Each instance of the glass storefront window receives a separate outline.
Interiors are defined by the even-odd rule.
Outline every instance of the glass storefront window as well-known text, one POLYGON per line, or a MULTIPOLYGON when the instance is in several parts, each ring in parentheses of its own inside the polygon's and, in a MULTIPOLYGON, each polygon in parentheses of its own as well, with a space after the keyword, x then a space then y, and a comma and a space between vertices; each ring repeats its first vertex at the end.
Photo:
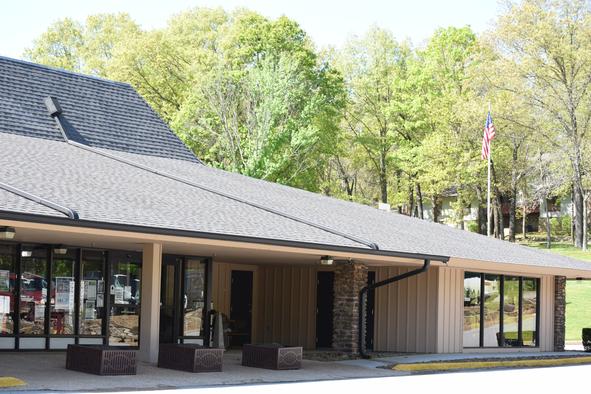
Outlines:
POLYGON ((80 335, 91 336, 99 336, 104 334, 102 329, 105 307, 105 289, 104 266, 104 252, 100 251, 85 251, 82 252, 81 260, 80 275, 81 280, 80 285, 79 330, 80 335))
POLYGON ((75 280, 74 275, 77 250, 72 250, 64 249, 64 254, 53 253, 50 298, 50 334, 55 335, 74 335, 74 317, 75 295, 75 280))
POLYGON ((522 288, 522 337, 524 346, 536 346, 537 308, 537 294, 538 280, 534 279, 528 279, 524 278, 522 288))
POLYGON ((520 346, 518 335, 519 300, 519 277, 512 277, 506 276, 504 279, 504 302, 503 311, 504 309, 503 321, 504 346, 520 346))
POLYGON ((467 272, 464 281, 464 347, 477 347, 481 345, 485 347, 494 347, 501 346, 505 347, 536 346, 538 305, 539 279, 467 272), (482 304, 484 314, 480 315, 480 304, 482 304), (483 286, 484 292, 480 291, 483 286))
POLYGON ((109 344, 115 346, 138 346, 139 342, 139 327, 141 276, 141 255, 134 253, 113 253, 111 260, 111 270, 109 295, 111 303, 109 325, 109 344))
POLYGON ((16 253, 16 247, 12 245, 0 245, 0 335, 12 335, 14 332, 14 324, 16 316, 15 312, 16 288, 16 275, 15 271, 16 253))
POLYGON ((204 296, 205 292, 205 261, 198 259, 189 258, 185 261, 184 268, 184 280, 183 287, 184 291, 182 303, 183 315, 183 336, 200 336, 202 328, 203 314, 205 300, 204 296))
POLYGON ((498 346, 499 341, 498 339, 500 323, 500 276, 487 274, 484 277, 484 317, 483 321, 484 329, 483 345, 486 347, 491 347, 498 346))
POLYGON ((481 292, 481 275, 477 273, 472 273, 466 272, 464 280, 464 320, 463 339, 464 347, 478 347, 480 344, 479 340, 480 336, 480 314, 481 292))
POLYGON ((45 335, 45 316, 48 284, 47 283, 47 262, 48 250, 45 248, 34 248, 23 247, 21 252, 20 305, 20 334, 31 335, 45 335))

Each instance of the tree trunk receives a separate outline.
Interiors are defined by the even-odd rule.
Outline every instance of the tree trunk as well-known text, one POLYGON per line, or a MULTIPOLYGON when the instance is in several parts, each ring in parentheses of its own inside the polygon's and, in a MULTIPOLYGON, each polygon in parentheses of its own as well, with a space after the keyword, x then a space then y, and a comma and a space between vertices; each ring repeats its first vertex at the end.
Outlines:
POLYGON ((486 226, 486 208, 483 204, 483 194, 482 190, 479 185, 476 189, 477 200, 478 202, 477 217, 478 233, 486 235, 487 231, 486 226))
POLYGON ((587 252, 587 224, 588 208, 587 203, 588 195, 586 192, 583 199, 583 232, 582 249, 587 252))
POLYGON ((546 248, 549 249, 551 248, 551 227, 547 201, 547 196, 544 196, 543 199, 542 203, 543 209, 545 213, 546 218, 545 222, 546 232, 546 248))
POLYGON ((383 149, 380 153, 380 172, 379 174, 380 192, 381 203, 388 203, 388 193, 387 186, 388 188, 387 175, 387 169, 386 156, 387 152, 383 149))
POLYGON ((419 213, 418 217, 421 219, 424 219, 424 213, 423 198, 420 185, 417 181, 416 188, 417 201, 419 213))
POLYGON ((408 215, 410 216, 414 216, 415 212, 415 207, 414 192, 414 188, 412 183, 409 178, 409 185, 408 192, 409 194, 408 198, 409 208, 408 215))
POLYGON ((439 219, 440 211, 440 200, 438 195, 433 195, 432 198, 432 208, 433 222, 438 223, 439 219))
POLYGON ((574 198, 573 202, 575 210, 575 216, 573 219, 575 226, 574 230, 575 246, 581 248, 583 245, 583 228, 584 224, 583 219, 583 203, 584 201, 582 180, 581 157, 580 145, 576 139, 574 142, 574 149, 572 161, 573 169, 574 198))
POLYGON ((574 190, 574 196, 573 203, 575 211, 575 217, 573 218, 574 226, 574 233, 575 247, 581 248, 583 243, 583 196, 580 187, 575 185, 574 190))
POLYGON ((518 176, 517 172, 518 160, 518 153, 519 145, 514 142, 513 144, 512 155, 512 162, 511 185, 510 195, 509 218, 509 242, 515 242, 516 224, 517 197, 517 188, 518 176))
POLYGON ((527 209, 525 200, 525 196, 524 198, 523 205, 523 211, 522 216, 523 214, 522 223, 522 230, 523 240, 526 240, 527 238, 527 209))
POLYGON ((515 237, 517 226, 516 221, 517 199, 517 188, 515 183, 512 187, 510 198, 509 217, 509 242, 515 242, 515 237))

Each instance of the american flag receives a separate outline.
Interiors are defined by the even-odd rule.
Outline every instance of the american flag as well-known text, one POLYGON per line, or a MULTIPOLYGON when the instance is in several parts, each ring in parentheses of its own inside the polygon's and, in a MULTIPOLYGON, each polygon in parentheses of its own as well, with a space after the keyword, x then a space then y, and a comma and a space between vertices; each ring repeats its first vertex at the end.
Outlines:
POLYGON ((488 159, 490 152, 490 143, 495 136, 495 129, 490 112, 488 112, 483 135, 482 146, 482 159, 488 159))

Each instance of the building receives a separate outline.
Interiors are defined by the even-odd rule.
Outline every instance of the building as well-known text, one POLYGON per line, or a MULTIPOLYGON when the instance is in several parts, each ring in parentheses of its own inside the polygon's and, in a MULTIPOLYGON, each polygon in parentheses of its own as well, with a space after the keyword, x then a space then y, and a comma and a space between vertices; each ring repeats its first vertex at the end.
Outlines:
POLYGON ((497 350, 554 350, 564 345, 564 279, 591 276, 591 267, 587 263, 489 238, 472 233, 211 168, 203 164, 178 139, 129 85, 67 72, 7 58, 0 58, 0 346, 3 350, 62 349, 71 343, 138 346, 143 360, 155 361, 160 342, 209 342, 209 312, 216 310, 227 314, 232 326, 230 342, 235 347, 247 342, 277 342, 357 352, 361 346, 381 351, 422 352, 459 352, 497 350), (367 292, 367 319, 360 319, 360 294, 364 286, 412 271, 417 274, 367 292), (359 334, 364 326, 368 335, 359 334))
MULTIPOLYGON (((553 196, 547 200, 547 213, 544 209, 543 200, 527 206, 527 214, 525 226, 527 232, 531 232, 544 231, 544 222, 547 217, 556 221, 560 226, 560 232, 569 232, 569 228, 570 221, 562 223, 563 219, 570 219, 573 212, 572 199, 568 195, 560 198, 553 196)), ((445 191, 440 197, 440 204, 439 209, 438 222, 455 227, 462 227, 458 222, 455 204, 457 201, 458 196, 456 188, 452 188, 445 191)), ((475 198, 470 201, 469 207, 464 207, 464 214, 462 218, 464 228, 468 229, 472 226, 477 226, 479 204, 478 200, 475 198)), ((509 232, 509 220, 510 202, 508 197, 502 195, 501 199, 503 218, 503 224, 506 236, 509 232)), ((425 220, 434 221, 432 201, 426 200, 423 205, 423 213, 425 220)), ((516 232, 521 233, 523 229, 522 213, 523 209, 522 202, 518 200, 517 209, 517 220, 516 232)), ((486 208, 481 206, 483 220, 486 220, 486 208)))

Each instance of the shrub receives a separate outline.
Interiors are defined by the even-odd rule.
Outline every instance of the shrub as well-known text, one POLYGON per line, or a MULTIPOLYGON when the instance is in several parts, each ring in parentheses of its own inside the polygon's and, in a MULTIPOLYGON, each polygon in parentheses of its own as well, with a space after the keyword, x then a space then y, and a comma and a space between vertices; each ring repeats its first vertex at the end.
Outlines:
POLYGON ((471 221, 467 222, 467 229, 471 232, 477 233, 479 232, 478 225, 477 221, 471 221))
POLYGON ((562 219, 562 229, 565 234, 565 235, 569 235, 571 231, 572 225, 572 218, 569 216, 564 216, 562 219))
POLYGON ((551 231, 552 234, 554 235, 558 235, 562 234, 562 224, 560 219, 555 217, 550 219, 551 231))
POLYGON ((582 343, 585 351, 587 352, 591 352, 591 328, 583 328, 582 331, 582 343))

